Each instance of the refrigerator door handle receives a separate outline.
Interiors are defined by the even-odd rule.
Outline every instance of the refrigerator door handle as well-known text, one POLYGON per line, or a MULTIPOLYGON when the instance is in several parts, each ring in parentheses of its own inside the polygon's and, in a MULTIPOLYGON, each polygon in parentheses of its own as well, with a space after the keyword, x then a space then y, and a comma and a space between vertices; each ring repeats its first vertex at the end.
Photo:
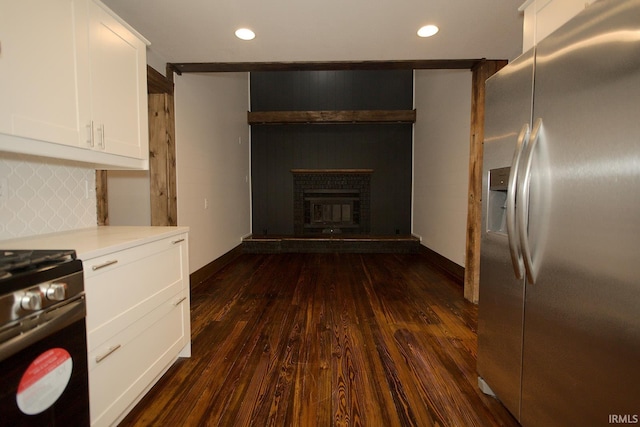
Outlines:
POLYGON ((529 241, 528 230, 529 204, 529 196, 531 172, 532 160, 534 151, 539 139, 542 126, 542 119, 538 118, 535 122, 526 149, 525 155, 523 159, 523 173, 518 175, 518 186, 519 190, 517 194, 517 223, 520 240, 520 245, 524 262, 527 279, 530 284, 535 284, 536 272, 534 268, 529 241))
POLYGON ((524 266, 522 254, 520 246, 516 220, 516 202, 518 170, 522 153, 526 146, 525 141, 529 140, 530 132, 529 123, 525 123, 521 129, 518 137, 509 175, 507 191, 506 214, 506 223, 508 240, 511 259, 513 265, 514 273, 517 279, 522 279, 524 276, 524 266))

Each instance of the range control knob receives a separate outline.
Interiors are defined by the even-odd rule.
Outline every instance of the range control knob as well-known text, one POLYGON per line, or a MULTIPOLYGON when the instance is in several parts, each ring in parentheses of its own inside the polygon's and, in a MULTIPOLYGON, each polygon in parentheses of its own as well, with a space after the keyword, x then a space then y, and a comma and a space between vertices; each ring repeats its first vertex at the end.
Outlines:
POLYGON ((52 283, 46 290, 46 296, 47 300, 54 301, 61 301, 65 299, 67 295, 67 283, 52 283))
POLYGON ((43 297, 41 291, 27 291, 23 297, 22 295, 21 302, 21 306, 24 310, 28 310, 33 311, 42 309, 42 299, 43 297))

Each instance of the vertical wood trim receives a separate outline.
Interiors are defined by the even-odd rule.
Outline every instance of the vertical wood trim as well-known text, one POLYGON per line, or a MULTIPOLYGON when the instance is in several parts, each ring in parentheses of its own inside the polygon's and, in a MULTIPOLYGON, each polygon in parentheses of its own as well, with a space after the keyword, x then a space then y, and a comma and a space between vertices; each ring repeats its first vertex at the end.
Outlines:
POLYGON ((151 210, 151 226, 177 226, 177 207, 175 145, 175 115, 173 89, 173 71, 167 63, 166 77, 148 66, 148 81, 153 81, 155 90, 148 95, 149 129, 149 166, 151 210))
POLYGON ((166 163, 167 150, 166 137, 166 107, 165 109, 166 98, 165 94, 148 94, 149 142, 149 166, 151 226, 161 226, 168 225, 168 207, 166 163))
POLYGON ((165 93, 160 94, 149 94, 149 152, 151 219, 151 226, 158 226, 177 225, 177 219, 175 166, 174 117, 173 96, 165 93))
POLYGON ((97 210, 97 225, 103 226, 105 225, 109 225, 108 208, 108 199, 107 176, 107 170, 96 170, 95 183, 96 198, 97 210))
POLYGON ((507 61, 482 60, 472 70, 472 90, 469 172, 467 229, 464 287, 464 298, 477 304, 479 293, 480 253, 481 221, 482 189, 482 164, 484 133, 485 103, 485 81, 507 64, 507 61))

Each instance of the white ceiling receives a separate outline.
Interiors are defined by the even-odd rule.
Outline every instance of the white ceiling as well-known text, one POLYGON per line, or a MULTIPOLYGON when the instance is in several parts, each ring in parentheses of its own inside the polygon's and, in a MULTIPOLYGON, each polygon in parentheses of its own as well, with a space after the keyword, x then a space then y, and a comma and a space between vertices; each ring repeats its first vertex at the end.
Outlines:
POLYGON ((514 59, 522 49, 522 16, 517 9, 523 0, 232 0, 102 0, 150 41, 152 54, 167 62, 247 62, 334 61, 452 59, 486 58, 491 59, 514 59), (437 24, 441 30, 436 36, 425 39, 416 36, 417 28, 427 24, 437 24), (249 27, 258 34, 253 41, 243 41, 236 38, 233 32, 240 27, 249 27))

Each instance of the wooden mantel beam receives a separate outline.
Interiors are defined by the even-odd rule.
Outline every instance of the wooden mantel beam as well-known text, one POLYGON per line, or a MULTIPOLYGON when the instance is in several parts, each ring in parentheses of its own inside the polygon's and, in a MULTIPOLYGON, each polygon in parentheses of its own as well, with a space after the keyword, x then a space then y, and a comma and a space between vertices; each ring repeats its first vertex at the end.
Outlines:
POLYGON ((270 111, 248 112, 248 122, 250 125, 271 124, 301 124, 316 123, 330 124, 371 123, 415 123, 416 117, 416 110, 347 110, 327 111, 323 110, 321 111, 270 111))

